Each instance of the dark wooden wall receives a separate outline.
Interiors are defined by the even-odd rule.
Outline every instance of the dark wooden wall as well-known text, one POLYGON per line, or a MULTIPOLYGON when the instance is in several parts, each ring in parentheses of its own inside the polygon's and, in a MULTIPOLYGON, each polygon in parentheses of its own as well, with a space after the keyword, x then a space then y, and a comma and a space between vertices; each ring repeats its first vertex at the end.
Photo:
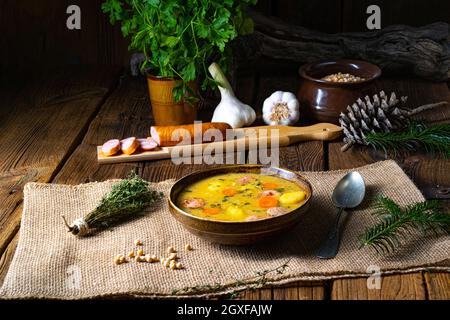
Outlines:
MULTIPOLYGON (((101 0, 0 0, 0 69, 16 72, 49 65, 84 64, 126 65, 129 58, 126 39, 122 38, 119 28, 110 25, 108 19, 100 10, 101 0), (66 7, 72 4, 79 5, 81 9, 82 29, 78 31, 71 31, 66 28, 66 7)), ((257 10, 269 15, 278 17, 288 22, 325 32, 364 31, 367 17, 366 9, 369 4, 378 4, 382 10, 382 26, 394 24, 407 24, 417 26, 439 21, 450 22, 450 1, 435 0, 335 0, 259 0, 257 10)))
POLYGON ((367 7, 372 4, 380 6, 381 12, 382 27, 395 24, 403 24, 415 26, 420 26, 438 21, 442 21, 450 23, 450 1, 446 0, 315 0, 258 0, 258 9, 264 13, 276 16, 290 23, 301 25, 305 27, 328 33, 367 31, 366 26, 366 20, 368 16, 366 12, 367 7))

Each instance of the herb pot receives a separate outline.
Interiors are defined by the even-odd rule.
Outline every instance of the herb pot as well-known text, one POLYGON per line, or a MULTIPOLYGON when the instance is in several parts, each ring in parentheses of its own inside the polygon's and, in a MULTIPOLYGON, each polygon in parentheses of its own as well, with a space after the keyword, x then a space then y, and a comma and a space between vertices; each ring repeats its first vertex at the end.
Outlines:
POLYGON ((337 60, 306 64, 299 69, 299 73, 301 78, 301 84, 297 96, 300 103, 301 113, 309 122, 325 122, 339 124, 339 114, 347 108, 347 106, 353 104, 358 98, 376 93, 375 80, 381 76, 381 70, 378 66, 364 61, 352 60, 337 60), (364 78, 364 81, 354 82, 331 82, 322 79, 323 77, 340 72, 345 73, 364 78))
MULTIPOLYGON (((160 126, 169 125, 177 125, 193 123, 197 115, 197 110, 198 102, 187 102, 185 101, 175 102, 173 95, 173 90, 179 80, 171 78, 152 76, 154 75, 147 75, 147 80, 153 117, 155 124, 160 126)), ((187 84, 195 93, 197 90, 197 86, 195 82, 191 82, 187 84)))

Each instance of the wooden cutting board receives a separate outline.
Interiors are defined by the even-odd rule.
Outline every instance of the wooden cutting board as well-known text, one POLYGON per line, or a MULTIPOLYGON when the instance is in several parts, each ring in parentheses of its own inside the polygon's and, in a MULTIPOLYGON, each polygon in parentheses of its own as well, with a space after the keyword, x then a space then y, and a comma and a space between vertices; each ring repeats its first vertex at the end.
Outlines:
POLYGON ((119 154, 112 156, 104 156, 101 150, 101 146, 97 146, 97 153, 98 163, 103 164, 107 164, 153 160, 171 158, 172 153, 179 155, 187 154, 194 155, 201 155, 204 148, 219 150, 236 150, 243 151, 260 145, 265 145, 270 146, 272 142, 270 139, 270 130, 279 129, 279 135, 278 146, 287 146, 302 141, 322 140, 323 141, 333 140, 341 136, 342 132, 342 128, 336 125, 328 123, 320 123, 314 125, 301 127, 285 126, 265 126, 234 129, 234 133, 244 135, 245 137, 232 140, 198 144, 168 147, 162 147, 151 151, 139 152, 131 155, 119 154), (249 130, 256 130, 258 136, 253 136, 249 134, 249 130))

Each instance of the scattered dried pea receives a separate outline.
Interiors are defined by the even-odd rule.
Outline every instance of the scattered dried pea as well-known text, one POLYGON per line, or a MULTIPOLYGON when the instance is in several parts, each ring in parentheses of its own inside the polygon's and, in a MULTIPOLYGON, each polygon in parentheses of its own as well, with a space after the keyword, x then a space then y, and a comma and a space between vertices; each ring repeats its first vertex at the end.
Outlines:
POLYGON ((176 253, 171 253, 167 259, 170 260, 177 260, 178 258, 176 253))
MULTIPOLYGON (((132 250, 126 255, 121 254, 117 255, 114 259, 114 263, 118 265, 129 262, 127 258, 133 259, 137 262, 144 262, 153 263, 159 261, 164 267, 169 268, 173 270, 180 269, 184 269, 183 265, 179 262, 176 262, 179 258, 176 253, 176 249, 172 246, 167 247, 167 253, 169 253, 169 256, 165 258, 159 258, 155 255, 145 254, 142 248, 136 251, 132 250)), ((186 244, 184 248, 188 251, 194 250, 190 244, 186 244)), ((135 244, 137 246, 143 246, 142 241, 136 239, 135 244)))
POLYGON ((139 256, 139 255, 135 257, 135 262, 144 262, 146 261, 144 256, 139 256))
POLYGON ((145 260, 150 263, 152 263, 160 260, 154 255, 146 254, 145 256, 145 260))
POLYGON ((117 265, 121 264, 122 262, 121 263, 121 258, 124 256, 120 254, 118 255, 116 255, 114 259, 114 263, 117 265))
POLYGON ((174 247, 173 246, 169 246, 167 249, 167 253, 171 254, 172 253, 176 253, 176 251, 174 247))
POLYGON ((119 262, 120 264, 125 263, 129 262, 128 261, 125 257, 126 256, 121 255, 120 259, 119 257, 119 262))

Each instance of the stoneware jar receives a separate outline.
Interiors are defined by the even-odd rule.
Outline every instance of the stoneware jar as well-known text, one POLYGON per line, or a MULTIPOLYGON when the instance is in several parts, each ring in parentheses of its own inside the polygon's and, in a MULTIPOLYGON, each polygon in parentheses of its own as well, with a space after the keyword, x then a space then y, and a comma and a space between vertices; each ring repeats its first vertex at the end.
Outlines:
POLYGON ((301 114, 303 114, 309 122, 313 123, 318 122, 326 122, 338 124, 339 114, 359 98, 368 95, 376 94, 375 80, 381 76, 381 69, 377 66, 367 62, 355 60, 338 60, 336 61, 326 61, 315 63, 306 64, 299 69, 299 73, 301 78, 301 82, 297 97, 300 103, 301 114), (347 74, 346 73, 363 78, 363 81, 355 82, 334 82, 323 80, 322 78, 329 75, 339 73, 347 74))

